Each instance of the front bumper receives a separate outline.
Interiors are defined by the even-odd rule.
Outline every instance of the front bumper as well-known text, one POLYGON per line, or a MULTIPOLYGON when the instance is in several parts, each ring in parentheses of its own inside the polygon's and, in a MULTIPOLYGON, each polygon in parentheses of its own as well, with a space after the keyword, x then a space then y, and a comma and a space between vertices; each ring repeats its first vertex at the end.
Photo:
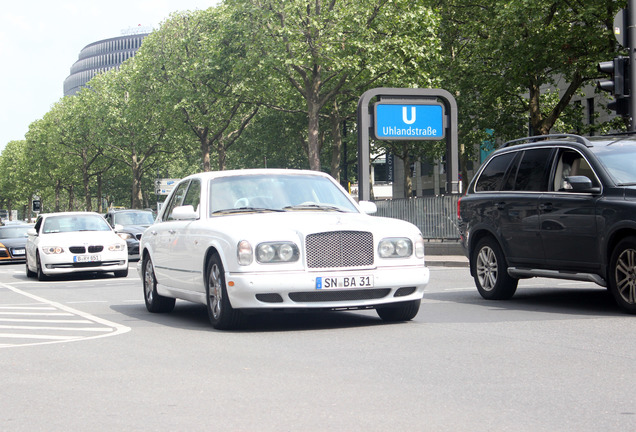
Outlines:
POLYGON ((122 271, 128 268, 127 252, 120 253, 104 253, 100 261, 92 262, 84 262, 80 263, 74 262, 73 257, 66 254, 53 256, 49 256, 41 262, 43 272, 47 275, 52 275, 85 272, 107 272, 122 271))
POLYGON ((425 287, 429 281, 429 268, 422 266, 348 271, 302 272, 256 273, 225 273, 228 296, 233 307, 238 309, 305 308, 325 309, 354 308, 368 308, 380 305, 422 299, 425 287), (355 288, 317 289, 317 277, 327 277, 354 276, 365 275, 373 276, 373 287, 355 288))

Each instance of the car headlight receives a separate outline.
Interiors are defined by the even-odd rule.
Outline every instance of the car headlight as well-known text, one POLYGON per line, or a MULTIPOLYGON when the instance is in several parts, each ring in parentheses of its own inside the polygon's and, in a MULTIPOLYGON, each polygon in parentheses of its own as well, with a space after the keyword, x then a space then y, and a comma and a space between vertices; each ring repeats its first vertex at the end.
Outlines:
POLYGON ((411 240, 408 238, 385 238, 380 241, 378 248, 378 253, 381 258, 403 258, 411 256, 413 252, 413 246, 411 240))
POLYGON ((108 250, 111 251, 122 251, 126 249, 126 245, 125 243, 121 244, 120 243, 116 244, 113 244, 108 247, 108 250))
POLYGON ((253 253, 251 245, 248 241, 244 240, 238 243, 237 248, 237 257, 239 265, 250 265, 253 260, 253 253))
POLYGON ((120 232, 116 234, 124 240, 126 240, 134 238, 134 237, 132 234, 123 232, 120 232))
POLYGON ((260 243, 256 248, 256 260, 260 263, 284 263, 297 261, 299 258, 299 251, 297 246, 291 242, 267 242, 265 243, 260 243))
POLYGON ((48 255, 55 254, 60 254, 64 252, 63 248, 59 246, 45 246, 43 247, 42 248, 42 252, 48 255))

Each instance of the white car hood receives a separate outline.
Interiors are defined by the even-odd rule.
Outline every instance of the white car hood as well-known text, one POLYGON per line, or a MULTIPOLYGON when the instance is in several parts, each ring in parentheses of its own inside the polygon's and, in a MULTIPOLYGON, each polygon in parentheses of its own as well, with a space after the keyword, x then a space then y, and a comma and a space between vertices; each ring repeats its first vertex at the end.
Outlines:
POLYGON ((124 241, 112 231, 82 231, 80 232, 64 232, 56 233, 40 234, 39 244, 48 246, 57 245, 90 245, 122 243, 124 241))
POLYGON ((372 216, 360 213, 304 211, 295 211, 264 213, 239 214, 213 217, 207 221, 218 230, 228 232, 234 226, 240 226, 240 233, 247 238, 252 236, 261 237, 263 233, 273 234, 275 232, 292 231, 296 233, 305 235, 313 233, 333 231, 368 231, 378 234, 390 236, 413 236, 419 234, 419 229, 411 223, 396 219, 372 216))

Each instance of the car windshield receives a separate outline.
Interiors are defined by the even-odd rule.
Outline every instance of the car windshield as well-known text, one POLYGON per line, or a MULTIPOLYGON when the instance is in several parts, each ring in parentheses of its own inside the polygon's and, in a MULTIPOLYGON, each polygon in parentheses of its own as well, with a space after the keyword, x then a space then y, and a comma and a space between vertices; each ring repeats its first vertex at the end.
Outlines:
POLYGON ((16 225, 18 226, 13 226, 0 228, 0 239, 18 238, 25 237, 28 229, 32 227, 32 225, 16 225))
POLYGON ((43 224, 42 233, 47 234, 65 232, 88 231, 109 231, 111 229, 107 222, 99 215, 63 215, 59 216, 50 216, 45 219, 43 224))
POLYGON ((151 225, 154 221, 154 217, 152 213, 148 211, 124 211, 126 212, 114 213, 113 218, 114 224, 126 226, 133 225, 151 225))
POLYGON ((626 140, 622 140, 606 146, 594 146, 591 150, 595 152, 601 162, 618 185, 631 186, 636 185, 636 141, 626 140))
POLYGON ((353 212, 358 211, 345 194, 333 183, 327 178, 314 175, 268 174, 264 175, 251 175, 224 177, 211 180, 210 189, 211 214, 230 213, 245 211, 292 211, 315 210, 353 212))

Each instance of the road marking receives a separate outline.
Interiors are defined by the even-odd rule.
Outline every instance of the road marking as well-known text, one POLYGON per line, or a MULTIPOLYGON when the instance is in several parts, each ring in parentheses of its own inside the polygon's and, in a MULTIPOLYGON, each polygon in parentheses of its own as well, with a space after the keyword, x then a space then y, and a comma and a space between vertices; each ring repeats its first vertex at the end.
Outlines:
POLYGON ((5 305, 0 305, 0 348, 38 345, 94 339, 118 335, 129 332, 130 328, 95 316, 23 291, 10 285, 0 283, 0 288, 8 289, 14 293, 28 298, 36 302, 5 305))

